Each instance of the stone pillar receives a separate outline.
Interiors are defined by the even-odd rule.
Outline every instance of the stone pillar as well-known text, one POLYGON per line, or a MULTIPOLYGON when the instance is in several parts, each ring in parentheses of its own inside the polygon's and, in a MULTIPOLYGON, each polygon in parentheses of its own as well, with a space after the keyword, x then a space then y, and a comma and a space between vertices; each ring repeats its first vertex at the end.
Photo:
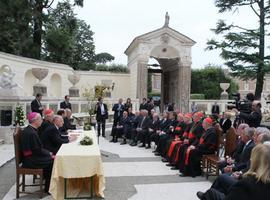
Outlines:
POLYGON ((190 89, 191 79, 191 66, 183 65, 182 67, 181 65, 178 74, 179 72, 178 90, 180 95, 178 98, 180 99, 177 106, 179 105, 180 111, 183 112, 188 112, 189 110, 190 89))
POLYGON ((138 63, 138 67, 137 86, 137 97, 141 102, 143 98, 147 98, 147 80, 148 76, 147 65, 147 61, 141 61, 139 62, 138 63))

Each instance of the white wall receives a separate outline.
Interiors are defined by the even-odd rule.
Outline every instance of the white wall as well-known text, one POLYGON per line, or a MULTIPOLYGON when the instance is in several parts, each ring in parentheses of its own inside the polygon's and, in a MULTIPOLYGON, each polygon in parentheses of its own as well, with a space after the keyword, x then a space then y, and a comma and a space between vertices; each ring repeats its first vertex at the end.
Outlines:
MULTIPOLYGON (((33 68, 44 68, 49 69, 49 73, 42 82, 44 84, 47 86, 47 91, 48 97, 61 98, 65 95, 69 94, 69 89, 72 85, 68 79, 68 75, 73 74, 74 70, 70 66, 62 64, 48 62, 22 57, 0 52, 0 68, 4 65, 8 65, 15 74, 14 81, 22 87, 23 93, 27 96, 33 96, 33 85, 39 81, 32 75, 31 70, 33 68)), ((81 76, 80 81, 76 85, 80 90, 81 97, 84 90, 83 88, 94 88, 94 85, 101 84, 103 80, 110 80, 115 83, 114 89, 111 94, 112 99, 116 99, 122 97, 124 98, 131 97, 131 87, 130 74, 122 73, 99 72, 93 71, 76 71, 81 76)))

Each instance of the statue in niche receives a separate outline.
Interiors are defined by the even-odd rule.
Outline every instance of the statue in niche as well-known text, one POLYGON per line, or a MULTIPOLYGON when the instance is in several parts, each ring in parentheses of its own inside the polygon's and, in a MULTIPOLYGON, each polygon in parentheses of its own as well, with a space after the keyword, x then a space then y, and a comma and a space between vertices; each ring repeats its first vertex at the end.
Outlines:
POLYGON ((16 74, 12 72, 9 66, 5 65, 4 67, 3 65, 0 71, 0 88, 5 89, 10 89, 14 88, 18 86, 13 80, 13 79, 15 75, 16 74))
POLYGON ((165 17, 165 22, 164 27, 169 27, 169 23, 170 17, 167 11, 165 17))

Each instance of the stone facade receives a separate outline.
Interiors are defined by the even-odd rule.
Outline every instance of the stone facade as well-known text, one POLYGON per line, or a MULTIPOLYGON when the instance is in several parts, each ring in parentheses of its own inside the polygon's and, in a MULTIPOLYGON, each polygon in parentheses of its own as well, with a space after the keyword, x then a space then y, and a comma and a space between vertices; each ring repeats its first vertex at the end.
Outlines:
POLYGON ((150 58, 155 58, 158 62, 162 70, 161 81, 161 104, 167 103, 175 103, 176 107, 179 108, 183 112, 188 112, 190 92, 191 64, 191 48, 195 43, 193 40, 182 34, 167 26, 161 28, 137 37, 132 42, 126 50, 125 53, 128 57, 128 64, 131 74, 130 83, 131 81, 131 97, 141 100, 145 97, 147 97, 147 65, 150 58))

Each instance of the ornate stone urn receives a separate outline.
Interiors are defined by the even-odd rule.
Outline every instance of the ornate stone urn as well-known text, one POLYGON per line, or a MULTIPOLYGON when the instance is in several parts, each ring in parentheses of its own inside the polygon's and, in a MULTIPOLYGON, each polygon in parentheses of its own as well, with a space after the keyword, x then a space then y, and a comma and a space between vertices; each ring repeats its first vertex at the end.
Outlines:
POLYGON ((79 89, 75 86, 80 80, 80 75, 75 72, 73 73, 75 74, 72 74, 68 75, 68 80, 74 85, 70 88, 69 89, 69 96, 72 97, 79 97, 79 89))
POLYGON ((49 70, 44 68, 32 68, 32 73, 35 77, 36 78, 40 81, 34 85, 33 88, 34 94, 32 95, 36 96, 37 93, 41 93, 43 96, 47 96, 47 87, 42 83, 41 82, 48 74, 49 70))
POLYGON ((228 93, 226 90, 230 87, 230 83, 220 83, 220 86, 223 91, 221 94, 220 99, 228 99, 229 98, 228 93))

